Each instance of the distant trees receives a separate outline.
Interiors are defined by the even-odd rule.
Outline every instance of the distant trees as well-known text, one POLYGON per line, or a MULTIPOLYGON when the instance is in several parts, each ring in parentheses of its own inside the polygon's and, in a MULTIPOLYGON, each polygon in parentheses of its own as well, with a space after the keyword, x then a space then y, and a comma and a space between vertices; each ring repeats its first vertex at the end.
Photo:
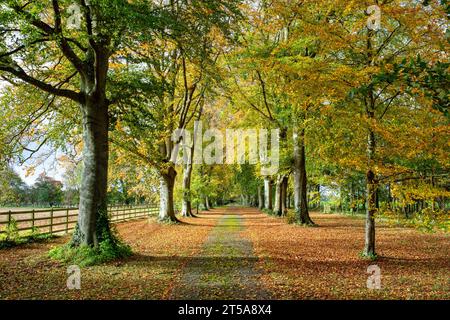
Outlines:
POLYGON ((48 205, 52 207, 56 205, 61 205, 63 201, 63 183, 45 175, 39 176, 34 185, 31 189, 31 198, 33 203, 37 203, 41 205, 48 205))
MULTIPOLYGON (((62 206, 78 206, 80 194, 77 185, 71 184, 73 178, 74 172, 69 172, 64 175, 64 183, 43 173, 39 175, 34 184, 29 186, 23 181, 19 174, 9 167, 0 171, 0 185, 2 192, 0 195, 0 206, 12 206, 16 207, 27 206, 45 207, 62 206)), ((108 204, 132 204, 144 202, 145 198, 139 194, 136 190, 132 190, 135 186, 128 180, 117 178, 110 181, 108 193, 108 204)))
POLYGON ((59 206, 63 204, 65 194, 62 182, 58 181, 51 177, 41 174, 38 178, 33 186, 28 186, 16 172, 11 167, 7 167, 0 171, 0 184, 2 191, 0 195, 0 206, 23 206, 27 205, 50 206, 59 206))
POLYGON ((0 197, 0 205, 5 206, 7 205, 12 206, 17 206, 26 201, 28 189, 28 187, 18 174, 14 170, 8 166, 7 166, 0 170, 0 186, 1 190, 0 197))

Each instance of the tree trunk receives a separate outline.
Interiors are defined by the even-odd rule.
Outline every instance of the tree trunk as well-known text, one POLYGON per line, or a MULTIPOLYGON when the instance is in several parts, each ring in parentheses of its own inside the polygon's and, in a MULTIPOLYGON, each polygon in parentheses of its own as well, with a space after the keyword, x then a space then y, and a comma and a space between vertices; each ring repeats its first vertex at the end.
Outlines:
POLYGON ((277 215, 282 216, 286 213, 287 203, 286 205, 287 197, 287 177, 283 176, 278 176, 276 184, 275 199, 274 211, 277 215))
POLYGON ((317 186, 317 202, 316 209, 319 210, 320 210, 321 202, 320 185, 319 183, 317 186))
POLYGON ((270 210, 274 209, 273 208, 272 205, 272 182, 269 177, 266 177, 264 180, 264 194, 265 200, 264 198, 265 209, 270 210))
POLYGON ((283 177, 281 187, 281 215, 283 215, 284 216, 287 212, 288 203, 286 202, 288 201, 287 197, 288 177, 283 177))
MULTIPOLYGON (((366 230, 365 243, 363 255, 369 257, 373 257, 376 255, 375 248, 375 214, 377 211, 376 203, 377 201, 377 182, 375 178, 375 174, 369 165, 369 169, 367 172, 367 199, 366 222, 366 230)), ((368 147, 369 156, 369 160, 371 161, 375 152, 375 135, 370 129, 369 136, 368 147)))
POLYGON ((388 208, 392 210, 393 208, 393 200, 391 187, 391 183, 389 183, 387 184, 388 198, 387 200, 388 204, 388 208))
POLYGON ((162 222, 178 222, 178 219, 176 218, 174 206, 174 190, 175 180, 177 173, 174 167, 170 166, 165 172, 160 173, 160 209, 159 216, 158 220, 162 222))
POLYGON ((190 187, 191 183, 192 167, 193 169, 192 163, 187 163, 184 168, 183 177, 183 191, 182 210, 181 215, 184 217, 190 217, 194 216, 192 212, 191 192, 190 187))
POLYGON ((108 144, 108 127, 109 123, 108 112, 108 105, 104 96, 98 94, 87 98, 86 104, 81 106, 82 111, 83 137, 83 162, 84 166, 82 176, 80 195, 78 222, 72 238, 71 245, 76 246, 84 245, 97 247, 99 243, 112 237, 110 230, 107 208, 107 186, 108 164, 109 151, 108 144))
MULTIPOLYGON (((434 165, 432 168, 431 182, 433 189, 435 186, 435 174, 434 165)), ((436 200, 433 196, 431 203, 431 206, 432 212, 435 212, 436 206, 435 207, 436 200)))
POLYGON ((277 178, 275 185, 275 198, 273 210, 276 215, 281 216, 282 214, 282 205, 281 192, 282 176, 278 175, 277 178))
POLYGON ((262 210, 264 206, 264 200, 262 188, 259 184, 258 189, 258 209, 262 210))
POLYGON ((293 136, 294 146, 294 207, 296 212, 298 216, 298 220, 301 224, 310 225, 314 225, 314 223, 311 219, 309 215, 307 199, 307 184, 306 163, 305 146, 304 139, 305 131, 303 128, 299 133, 295 131, 293 136))
MULTIPOLYGON (((192 143, 189 148, 190 148, 190 153, 188 163, 185 164, 183 176, 183 192, 182 209, 182 213, 181 213, 183 217, 196 217, 192 212, 191 186, 192 170, 193 170, 194 154, 197 140, 199 133, 202 129, 200 124, 199 126, 199 121, 202 115, 203 110, 202 106, 199 111, 197 116, 197 120, 194 125, 194 133, 192 143)), ((198 145, 201 145, 200 141, 198 145)), ((201 137, 202 132, 200 132, 201 137)))
MULTIPOLYGON (((376 139, 375 134, 371 126, 376 117, 375 116, 375 98, 373 90, 371 89, 368 94, 368 101, 365 99, 367 116, 370 122, 369 126, 367 142, 367 146, 368 168, 366 174, 367 204, 365 230, 365 245, 363 255, 371 258, 376 256, 375 243, 375 216, 377 209, 377 199, 378 183, 376 179, 374 169, 373 170, 374 164, 376 148, 376 139)), ((372 39, 374 35, 373 30, 368 30, 367 45, 367 54, 368 66, 372 66, 374 54, 373 50, 372 39)))
POLYGON ((290 191, 287 195, 287 209, 290 209, 291 207, 291 195, 290 191))
POLYGON ((210 209, 209 200, 207 195, 206 194, 203 198, 203 202, 204 208, 205 211, 209 211, 210 209))
POLYGON ((210 210, 214 208, 213 204, 209 197, 210 196, 206 196, 206 202, 208 210, 210 210))

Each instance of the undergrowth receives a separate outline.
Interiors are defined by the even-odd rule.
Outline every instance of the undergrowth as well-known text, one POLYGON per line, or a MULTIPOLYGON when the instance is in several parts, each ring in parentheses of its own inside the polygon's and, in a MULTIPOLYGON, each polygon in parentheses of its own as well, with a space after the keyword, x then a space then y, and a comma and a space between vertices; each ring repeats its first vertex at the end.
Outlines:
POLYGON ((37 242, 44 242, 51 239, 55 238, 56 236, 49 234, 41 234, 37 227, 33 227, 30 232, 19 234, 17 223, 13 218, 5 228, 4 233, 0 234, 0 249, 4 249, 37 242))
POLYGON ((120 240, 114 228, 104 231, 101 238, 97 246, 90 246, 82 244, 78 244, 73 241, 62 246, 50 250, 49 255, 52 259, 60 261, 64 263, 77 265, 81 267, 97 265, 118 259, 122 259, 131 256, 132 252, 131 248, 120 240))

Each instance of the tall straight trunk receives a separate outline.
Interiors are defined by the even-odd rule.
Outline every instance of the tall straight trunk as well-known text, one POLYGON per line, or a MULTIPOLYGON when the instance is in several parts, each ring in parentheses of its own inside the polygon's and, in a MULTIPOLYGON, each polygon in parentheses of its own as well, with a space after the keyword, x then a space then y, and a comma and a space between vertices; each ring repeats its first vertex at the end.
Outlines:
POLYGON ((270 210, 274 209, 273 208, 272 205, 272 182, 270 178, 269 177, 265 177, 267 178, 264 178, 264 199, 265 209, 270 210))
POLYGON ((210 210, 214 208, 213 203, 209 197, 210 196, 206 196, 206 202, 208 210, 210 210))
MULTIPOLYGON (((375 245, 375 214, 377 210, 376 208, 377 188, 377 182, 375 178, 375 174, 370 165, 366 175, 367 181, 367 207, 366 212, 365 235, 365 246, 363 254, 366 256, 376 256, 375 245)), ((375 136, 372 130, 369 130, 368 143, 369 161, 373 160, 373 156, 375 151, 375 136)))
MULTIPOLYGON (((378 182, 377 182, 374 170, 374 164, 376 148, 376 138, 373 130, 370 126, 368 132, 367 145, 368 167, 366 174, 367 204, 365 228, 365 245, 363 253, 364 256, 372 257, 376 257, 375 244, 375 216, 377 209, 377 198, 378 182)), ((375 96, 372 88, 370 89, 368 95, 368 102, 366 99, 366 113, 371 125, 374 120, 375 122, 375 96)), ((368 60, 368 66, 373 65, 373 58, 374 56, 372 42, 372 38, 374 34, 372 30, 368 30, 367 44, 368 60)))
POLYGON ((183 191, 182 210, 181 215, 184 217, 190 217, 194 216, 192 212, 191 192, 190 188, 191 184, 192 168, 193 168, 192 163, 187 163, 184 168, 183 177, 183 191))
POLYGON ((276 180, 275 187, 275 198, 274 205, 273 209, 274 213, 280 216, 282 215, 282 205, 281 192, 282 176, 278 175, 276 180))
POLYGON ((285 214, 287 205, 286 203, 287 199, 287 177, 285 176, 280 176, 282 175, 278 176, 276 184, 275 199, 274 211, 277 215, 282 216, 285 214))
POLYGON ((393 206, 393 200, 391 187, 391 183, 389 183, 387 184, 388 198, 388 208, 392 210, 393 206))
POLYGON ((282 180, 281 187, 281 214, 284 215, 286 214, 288 205, 287 193, 288 181, 288 177, 284 176, 282 180))
POLYGON ((320 184, 318 184, 317 187, 317 201, 318 199, 317 203, 316 208, 318 210, 320 210, 321 201, 320 184))
POLYGON ((305 143, 304 141, 305 131, 303 128, 300 132, 294 131, 293 137, 294 147, 294 207, 296 212, 298 216, 298 220, 301 224, 310 225, 315 225, 309 215, 307 199, 307 183, 306 164, 305 143))
MULTIPOLYGON (((435 174, 434 165, 432 168, 431 182, 433 189, 435 186, 435 174)), ((434 213, 436 208, 436 207, 435 203, 436 205, 436 200, 433 196, 431 203, 431 208, 434 213)))
POLYGON ((109 151, 108 144, 108 108, 106 98, 95 96, 88 98, 86 104, 81 106, 82 110, 83 136, 83 163, 84 165, 81 184, 78 223, 71 242, 73 246, 85 245, 98 247, 98 243, 111 236, 110 231, 107 209, 107 186, 108 164, 109 151))
POLYGON ((203 199, 204 203, 204 210, 209 211, 210 209, 209 199, 207 195, 205 195, 203 199))
POLYGON ((291 194, 289 191, 287 194, 287 209, 290 209, 291 207, 291 194))
MULTIPOLYGON (((196 217, 192 212, 191 184, 192 173, 193 169, 194 155, 197 138, 200 130, 202 130, 201 127, 197 124, 201 117, 204 108, 200 108, 197 117, 197 121, 194 125, 194 133, 192 143, 189 147, 190 151, 189 158, 187 162, 184 167, 183 178, 183 189, 182 210, 181 215, 184 217, 196 217)), ((202 133, 200 131, 200 136, 202 133)))
POLYGON ((86 62, 86 72, 81 75, 81 91, 84 97, 81 104, 83 132, 83 168, 80 195, 79 212, 77 225, 71 240, 71 246, 77 246, 84 245, 96 247, 105 239, 115 244, 115 239, 110 230, 107 206, 108 169, 109 151, 108 131, 109 127, 109 115, 108 111, 109 103, 106 96, 106 87, 110 50, 105 46, 89 50, 86 62))
POLYGON ((175 180, 177 173, 174 167, 170 166, 166 171, 160 173, 160 209, 159 216, 158 220, 164 222, 178 222, 178 219, 176 218, 174 206, 174 190, 175 180))
POLYGON ((259 185, 257 191, 258 189, 258 209, 263 209, 264 205, 264 200, 263 193, 261 185, 259 185))

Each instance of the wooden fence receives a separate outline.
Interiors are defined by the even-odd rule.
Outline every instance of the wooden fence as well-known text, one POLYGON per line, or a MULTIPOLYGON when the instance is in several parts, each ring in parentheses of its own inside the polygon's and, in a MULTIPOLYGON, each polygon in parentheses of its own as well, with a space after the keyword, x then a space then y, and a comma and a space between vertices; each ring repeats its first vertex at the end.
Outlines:
MULTIPOLYGON (((51 235, 68 233, 74 229, 78 218, 78 208, 52 208, 50 209, 37 209, 0 212, 0 234, 7 233, 8 227, 17 231, 21 235, 25 233, 49 234, 51 235)), ((116 205, 108 208, 108 212, 110 216, 110 221, 114 223, 145 218, 158 214, 159 207, 155 205, 140 205, 136 206, 126 205, 116 205)))

